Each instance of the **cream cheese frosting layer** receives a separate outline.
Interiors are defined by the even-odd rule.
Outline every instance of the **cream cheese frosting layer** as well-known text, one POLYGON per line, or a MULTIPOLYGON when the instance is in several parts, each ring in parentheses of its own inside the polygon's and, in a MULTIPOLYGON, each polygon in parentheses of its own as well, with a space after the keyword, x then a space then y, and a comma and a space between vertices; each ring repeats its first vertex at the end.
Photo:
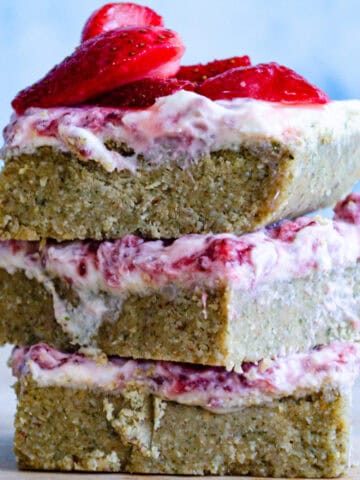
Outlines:
POLYGON ((21 116, 14 115, 10 124, 5 130, 5 157, 25 153, 32 153, 41 146, 51 146, 66 152, 73 152, 83 161, 93 160, 99 163, 108 171, 127 169, 133 173, 137 168, 138 156, 142 155, 149 169, 173 160, 184 168, 201 157, 213 151, 224 149, 237 150, 242 143, 256 139, 284 142, 295 150, 316 147, 320 139, 327 142, 340 138, 347 132, 360 129, 360 101, 334 101, 324 105, 291 106, 270 102, 240 98, 231 100, 213 101, 193 92, 180 91, 171 95, 159 98, 154 105, 146 109, 129 110, 98 107, 63 107, 47 109, 30 108, 21 116), (125 144, 135 151, 133 155, 125 156, 105 146, 109 141, 118 145, 125 144))
POLYGON ((220 282, 236 289, 254 291, 257 285, 305 277, 316 272, 327 272, 356 265, 360 256, 360 194, 352 193, 335 208, 335 220, 304 217, 240 236, 228 234, 212 235, 187 235, 172 242, 159 241, 146 241, 139 237, 130 235, 116 241, 93 242, 89 241, 78 241, 61 244, 49 243, 42 249, 37 242, 0 241, 0 267, 12 274, 17 271, 23 271, 28 278, 34 278, 44 286, 53 297, 55 318, 76 343, 91 345, 91 339, 96 333, 106 312, 121 312, 122 304, 131 294, 147 294, 168 288, 193 288, 214 289, 220 282), (72 287, 79 299, 77 307, 70 305, 57 294, 54 278, 59 278, 72 287))
POLYGON ((159 361, 145 361, 112 357, 98 361, 80 354, 64 354, 44 344, 40 344, 29 348, 16 348, 13 353, 11 363, 15 376, 30 375, 39 386, 62 386, 70 388, 83 388, 98 389, 113 393, 125 392, 135 388, 139 388, 162 399, 188 405, 199 406, 215 413, 226 413, 238 410, 246 406, 263 404, 287 396, 299 397, 316 392, 328 387, 349 387, 359 373, 360 363, 360 347, 356 344, 336 342, 330 345, 318 348, 306 353, 299 353, 277 358, 271 362, 263 360, 256 363, 243 363, 242 373, 230 372, 220 367, 207 367, 159 361))

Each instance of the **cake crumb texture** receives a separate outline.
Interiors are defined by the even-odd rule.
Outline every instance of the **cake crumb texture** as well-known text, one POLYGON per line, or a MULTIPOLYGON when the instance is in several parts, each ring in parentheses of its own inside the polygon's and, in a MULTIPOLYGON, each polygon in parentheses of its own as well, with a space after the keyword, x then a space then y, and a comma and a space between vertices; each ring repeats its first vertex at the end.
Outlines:
MULTIPOLYGON (((260 285, 250 292, 220 284, 214 289, 180 287, 175 285, 171 289, 149 291, 146 295, 133 293, 124 300, 120 309, 116 307, 106 312, 98 330, 92 338, 92 346, 109 355, 147 359, 177 361, 207 365, 238 366, 244 361, 256 361, 260 359, 310 349, 320 344, 328 344, 335 341, 358 341, 360 337, 358 324, 352 320, 359 312, 360 272, 357 266, 334 271, 314 273, 308 277, 260 285)), ((37 280, 27 278, 23 270, 11 274, 0 268, 0 344, 30 345, 45 342, 61 350, 71 351, 80 346, 89 346, 74 341, 68 331, 64 329, 65 323, 72 323, 70 317, 61 327, 55 317, 52 295, 37 280)), ((54 284, 58 294, 66 304, 76 306, 78 301, 77 293, 67 284, 55 278, 54 284)))
MULTIPOLYGON (((84 163, 74 154, 46 146, 40 147, 33 153, 8 156, 0 178, 0 239, 36 240, 46 238, 61 240, 93 238, 97 240, 118 238, 132 232, 148 238, 175 238, 188 233, 239 233, 253 230, 270 223, 333 204, 350 189, 360 175, 358 137, 349 133, 340 147, 335 141, 320 143, 317 147, 306 145, 300 150, 265 138, 243 142, 236 151, 222 150, 201 157, 185 168, 172 161, 150 168, 144 159, 138 158, 139 168, 134 174, 126 170, 109 173, 93 161, 84 163)), ((128 148, 112 146, 124 154, 128 154, 128 148)))
POLYGON ((347 394, 331 388, 297 399, 290 397, 275 401, 267 405, 247 407, 238 412, 223 414, 213 414, 199 407, 190 407, 171 402, 161 401, 130 386, 124 395, 110 394, 94 390, 67 388, 55 386, 40 387, 29 377, 24 376, 16 386, 19 402, 16 418, 15 451, 21 469, 103 471, 140 473, 244 475, 284 477, 333 477, 341 475, 347 467, 348 451, 348 415, 349 403, 347 394))

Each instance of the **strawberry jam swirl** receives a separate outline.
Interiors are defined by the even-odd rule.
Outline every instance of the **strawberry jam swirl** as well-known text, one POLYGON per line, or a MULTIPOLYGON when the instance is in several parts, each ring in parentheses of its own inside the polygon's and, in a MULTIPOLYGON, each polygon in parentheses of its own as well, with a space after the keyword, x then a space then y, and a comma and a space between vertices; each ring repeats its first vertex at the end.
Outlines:
POLYGON ((237 236, 229 234, 209 235, 187 235, 174 241, 150 241, 131 235, 115 241, 96 242, 92 241, 79 241, 60 244, 49 243, 41 249, 37 242, 0 241, 0 267, 11 274, 22 270, 28 278, 33 278, 42 284, 53 297, 55 319, 74 340, 87 345, 100 326, 104 314, 108 312, 121 312, 123 302, 132 294, 146 295, 159 290, 164 292, 184 288, 202 288, 204 292, 215 288, 220 284, 226 284, 235 289, 255 292, 259 284, 303 278, 316 272, 327 272, 356 265, 360 256, 360 194, 353 193, 335 207, 335 220, 327 220, 319 218, 301 217, 294 221, 288 221, 248 234, 237 236), (76 307, 69 304, 57 294, 54 281, 57 277, 71 287, 77 294, 79 301, 76 307))
POLYGON ((46 109, 28 108, 23 115, 14 117, 4 133, 5 140, 4 159, 16 155, 34 153, 39 147, 48 146, 67 152, 73 152, 80 161, 95 161, 108 171, 127 169, 134 173, 139 165, 138 155, 143 156, 142 168, 154 168, 173 160, 184 168, 210 152, 225 149, 237 150, 243 142, 257 140, 261 142, 273 141, 286 142, 292 149, 316 148, 321 137, 330 141, 353 129, 360 129, 360 100, 332 102, 324 105, 288 106, 276 103, 242 98, 214 101, 190 91, 180 91, 171 95, 159 98, 150 108, 129 110, 99 107, 59 107, 46 109), (112 144, 127 145, 133 152, 126 156, 106 146, 112 144))
POLYGON ((70 388, 100 389, 115 394, 136 388, 165 400, 173 401, 181 404, 198 406, 215 413, 229 413, 247 406, 264 404, 288 396, 300 397, 327 388, 348 388, 359 374, 360 362, 360 347, 356 344, 337 342, 327 346, 319 347, 307 353, 299 353, 277 358, 270 363, 264 360, 254 363, 242 363, 242 373, 227 371, 223 368, 157 361, 136 360, 111 357, 100 362, 80 354, 64 354, 44 344, 40 344, 29 348, 15 348, 11 361, 14 374, 18 377, 29 375, 40 386, 63 386, 70 388))

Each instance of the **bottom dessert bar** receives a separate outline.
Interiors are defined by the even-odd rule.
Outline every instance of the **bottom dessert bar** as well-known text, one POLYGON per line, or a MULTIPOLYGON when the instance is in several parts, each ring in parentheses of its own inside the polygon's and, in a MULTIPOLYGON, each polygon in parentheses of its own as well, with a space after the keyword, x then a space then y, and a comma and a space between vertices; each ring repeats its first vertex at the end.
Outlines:
POLYGON ((93 360, 78 354, 63 354, 45 345, 15 350, 12 359, 13 370, 17 377, 18 408, 16 418, 15 451, 21 469, 103 471, 199 475, 208 474, 227 474, 282 477, 334 477, 343 474, 348 464, 349 440, 349 387, 359 367, 359 350, 352 344, 335 344, 310 352, 275 360, 268 367, 266 361, 244 365, 243 373, 228 372, 222 368, 155 362, 148 362, 106 357, 93 360))
POLYGON ((33 382, 28 381, 20 386, 19 403, 16 425, 15 448, 19 467, 24 469, 104 471, 139 473, 188 474, 192 475, 213 474, 227 474, 282 477, 332 477, 341 475, 347 467, 348 449, 348 398, 337 390, 321 392, 298 399, 288 398, 276 401, 269 405, 246 407, 240 412, 218 415, 197 407, 182 405, 172 402, 160 401, 152 396, 137 393, 130 400, 103 392, 52 386, 40 387, 33 382))

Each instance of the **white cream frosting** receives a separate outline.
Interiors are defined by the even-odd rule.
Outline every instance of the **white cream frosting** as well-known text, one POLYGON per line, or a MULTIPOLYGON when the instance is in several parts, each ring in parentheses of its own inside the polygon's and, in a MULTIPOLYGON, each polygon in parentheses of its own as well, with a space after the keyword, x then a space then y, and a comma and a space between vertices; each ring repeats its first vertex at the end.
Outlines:
POLYGON ((199 406, 215 413, 227 413, 252 405, 259 405, 289 396, 299 397, 328 388, 342 388, 351 386, 360 370, 360 345, 337 342, 330 345, 309 351, 276 358, 272 362, 264 361, 243 364, 242 373, 230 372, 220 367, 203 367, 167 362, 122 359, 115 357, 99 361, 76 354, 63 354, 44 344, 34 346, 29 349, 21 348, 15 349, 11 362, 14 374, 18 376, 29 375, 41 387, 54 386, 63 386, 69 388, 85 388, 96 389, 117 394, 132 388, 139 388, 162 399, 188 405, 199 406))
POLYGON ((339 138, 347 131, 360 128, 360 101, 335 101, 322 105, 299 105, 291 106, 277 103, 241 98, 230 100, 214 101, 193 92, 180 91, 171 95, 159 98, 154 105, 146 109, 127 110, 98 107, 61 107, 48 109, 30 108, 21 116, 14 115, 11 123, 5 130, 5 157, 21 153, 32 153, 40 146, 51 146, 64 151, 73 151, 83 161, 93 160, 99 163, 108 171, 127 169, 132 172, 136 171, 139 155, 143 155, 149 169, 174 159, 183 167, 212 151, 223 149, 238 149, 241 143, 259 138, 265 141, 286 142, 295 152, 306 145, 315 147, 321 141, 329 141, 333 138, 339 138), (124 143, 134 150, 134 154, 126 157, 105 147, 106 140, 120 144, 124 143))

